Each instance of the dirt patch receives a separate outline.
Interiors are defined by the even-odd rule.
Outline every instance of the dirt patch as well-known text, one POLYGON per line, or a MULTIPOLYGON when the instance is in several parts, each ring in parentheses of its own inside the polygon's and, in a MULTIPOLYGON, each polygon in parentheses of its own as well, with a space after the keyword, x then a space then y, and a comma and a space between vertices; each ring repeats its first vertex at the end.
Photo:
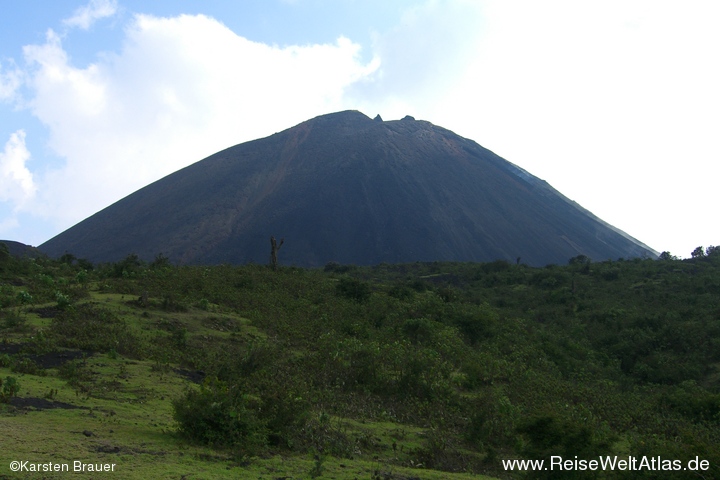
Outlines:
POLYGON ((33 313, 37 313, 41 318, 55 318, 60 314, 61 310, 56 307, 42 307, 29 310, 33 313))
POLYGON ((82 358, 90 357, 94 353, 80 350, 65 350, 40 354, 23 354, 25 349, 28 344, 0 344, 0 354, 4 354, 20 356, 30 359, 41 368, 45 369, 52 368, 57 368, 70 361, 82 358))
POLYGON ((389 480, 421 480, 421 477, 413 476, 407 476, 394 473, 390 472, 383 472, 376 470, 373 474, 372 478, 376 479, 389 480))
POLYGON ((88 407, 74 405, 62 402, 48 400, 48 399, 32 397, 14 397, 10 399, 9 404, 19 409, 34 410, 59 409, 88 409, 88 407))
POLYGON ((1 344, 0 345, 0 353, 9 354, 7 355, 12 355, 16 354, 20 352, 23 346, 22 344, 17 344, 3 343, 1 344))
POLYGON ((202 319, 202 324, 207 328, 223 332, 228 331, 228 332, 239 331, 241 324, 236 319, 226 318, 211 317, 202 319))
POLYGON ((167 452, 161 451, 155 451, 138 448, 132 448, 131 450, 132 454, 144 454, 156 456, 163 456, 167 454, 167 452))
POLYGON ((124 450, 120 447, 107 444, 103 444, 96 446, 93 450, 97 453, 119 453, 124 450))
POLYGON ((182 376, 194 383, 199 384, 203 382, 206 376, 205 372, 198 370, 193 371, 177 368, 172 370, 177 374, 182 376))
POLYGON ((53 352, 40 355, 33 355, 29 357, 43 369, 52 368, 57 368, 70 361, 78 359, 85 358, 92 356, 92 353, 79 350, 66 350, 68 351, 53 352))

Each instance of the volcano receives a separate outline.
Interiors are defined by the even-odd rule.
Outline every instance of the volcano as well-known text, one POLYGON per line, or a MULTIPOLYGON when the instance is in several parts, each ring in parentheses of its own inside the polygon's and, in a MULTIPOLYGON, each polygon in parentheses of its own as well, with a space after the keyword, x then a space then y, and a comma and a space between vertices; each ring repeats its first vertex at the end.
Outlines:
POLYGON ((88 218, 39 246, 40 250, 55 258, 67 252, 94 262, 113 262, 134 253, 147 262, 161 254, 178 264, 228 264, 267 263, 270 256, 270 236, 285 240, 277 256, 281 264, 315 268, 331 262, 361 265, 423 261, 519 261, 530 265, 563 264, 578 254, 599 260, 658 255, 652 249, 593 215, 543 181, 474 142, 431 123, 408 117, 394 121, 370 118, 355 110, 319 116, 271 136, 233 146, 150 184, 88 218))

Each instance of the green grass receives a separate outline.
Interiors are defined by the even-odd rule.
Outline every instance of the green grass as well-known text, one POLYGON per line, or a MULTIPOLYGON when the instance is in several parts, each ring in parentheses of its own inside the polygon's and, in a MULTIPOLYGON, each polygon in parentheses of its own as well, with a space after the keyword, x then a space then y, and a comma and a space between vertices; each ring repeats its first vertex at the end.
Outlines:
MULTIPOLYGON (((687 261, 632 260, 534 268, 497 262, 486 264, 429 263, 340 268, 325 271, 282 268, 275 272, 263 266, 157 267, 125 261, 122 271, 109 264, 88 272, 86 285, 77 284, 78 266, 47 260, 13 260, 0 265, 0 349, 21 344, 20 354, 0 354, 0 380, 11 376, 21 385, 16 397, 71 404, 73 409, 18 408, 0 403, 0 478, 29 478, 9 471, 10 461, 116 463, 116 478, 384 478, 525 478, 502 471, 500 459, 612 455, 659 456, 683 460, 698 456, 713 462, 709 476, 720 476, 720 309, 720 264, 715 256, 687 261), (88 355, 44 370, 37 365, 53 355, 78 356, 78 348, 88 355), (176 408, 186 408, 195 424, 179 423, 176 408), (205 385, 191 382, 183 373, 209 380, 205 385)), ((644 472, 616 473, 614 478, 642 478, 644 472)), ((107 478, 108 473, 92 473, 85 478, 107 478)), ((38 474, 35 478, 68 477, 38 474)))
MULTIPOLYGON (((44 370, 42 376, 14 373, 8 368, 0 368, 0 377, 14 376, 21 385, 20 398, 42 398, 80 408, 16 409, 0 406, 0 429, 5 447, 0 450, 0 478, 28 478, 28 472, 13 474, 8 467, 13 460, 27 460, 31 463, 66 463, 72 471, 75 462, 113 465, 118 478, 136 479, 157 478, 177 479, 272 478, 285 476, 309 479, 318 462, 314 454, 266 453, 261 456, 246 457, 231 450, 215 450, 188 444, 176 435, 171 400, 180 397, 186 389, 198 387, 174 371, 178 364, 160 364, 156 361, 127 358, 120 355, 97 353, 86 359, 74 361, 83 378, 74 386, 61 377, 62 367, 44 370)), ((413 452, 420 448, 426 429, 387 422, 358 421, 334 416, 331 421, 332 427, 356 443, 350 459, 322 455, 322 478, 372 478, 374 474, 412 478, 422 471, 422 478, 448 478, 449 474, 424 470, 420 461, 413 459, 413 452)), ((226 313, 209 312, 194 308, 181 312, 165 312, 151 299, 150 308, 138 308, 130 295, 91 291, 88 300, 110 310, 140 335, 184 328, 190 336, 205 339, 266 339, 266 335, 247 318, 226 313)), ((51 320, 32 313, 22 312, 32 331, 49 329, 51 320)), ((29 335, 6 333, 4 339, 11 342, 26 342, 29 335)), ((452 478, 481 478, 485 477, 451 474, 452 478)), ((71 473, 54 473, 59 479, 71 473)), ((109 473, 91 473, 99 478, 109 473)), ((50 303, 31 307, 52 307, 50 303)))
MULTIPOLYGON (((52 400, 74 405, 81 408, 10 411, 6 408, 0 416, 0 426, 4 448, 0 450, 0 478, 30 478, 27 473, 13 474, 8 467, 12 460, 28 460, 35 463, 67 463, 73 469, 73 462, 115 464, 117 478, 136 479, 158 478, 162 479, 193 478, 204 479, 227 478, 276 478, 280 476, 307 478, 317 462, 312 455, 290 455, 284 452, 249 458, 236 458, 232 451, 220 451, 189 445, 176 436, 169 399, 182 393, 185 388, 194 388, 187 381, 173 372, 165 373, 155 371, 153 363, 96 355, 88 360, 86 367, 97 378, 90 392, 82 392, 70 387, 50 371, 47 376, 16 375, 22 387, 19 396, 29 398, 43 398, 51 391, 55 391, 52 400)), ((491 478, 474 475, 456 475, 394 465, 402 456, 409 465, 413 462, 411 452, 419 446, 425 433, 424 429, 385 422, 360 422, 349 419, 333 418, 331 422, 346 434, 360 439, 351 459, 327 457, 322 460, 323 478, 349 479, 354 478, 371 478, 376 471, 410 477, 422 474, 422 478, 491 478)), ((14 375, 8 368, 2 368, 0 376, 14 375)))

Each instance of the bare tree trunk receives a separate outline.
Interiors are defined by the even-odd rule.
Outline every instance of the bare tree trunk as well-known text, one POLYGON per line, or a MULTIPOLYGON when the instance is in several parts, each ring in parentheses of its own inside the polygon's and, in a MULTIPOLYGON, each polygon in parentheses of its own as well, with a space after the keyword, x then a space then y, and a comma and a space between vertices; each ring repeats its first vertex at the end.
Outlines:
POLYGON ((272 270, 277 270, 278 264, 277 253, 284 242, 284 239, 281 239, 279 245, 274 236, 270 236, 271 248, 271 255, 270 262, 272 270))

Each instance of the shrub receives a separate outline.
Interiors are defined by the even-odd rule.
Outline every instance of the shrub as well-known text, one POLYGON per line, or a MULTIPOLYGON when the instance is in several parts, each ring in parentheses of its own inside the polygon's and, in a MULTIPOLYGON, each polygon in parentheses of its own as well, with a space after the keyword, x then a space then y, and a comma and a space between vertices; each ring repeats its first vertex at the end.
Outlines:
POLYGON ((4 354, 0 354, 0 367, 10 367, 13 363, 13 359, 8 354, 2 353, 4 354))
POLYGON ((389 289, 388 294, 393 297, 403 301, 412 300, 415 295, 415 291, 407 286, 400 284, 398 284, 389 289))
POLYGON ((261 403, 257 397, 245 394, 235 387, 230 387, 224 382, 214 378, 206 380, 199 390, 189 389, 184 396, 173 401, 173 416, 178 425, 180 435, 196 443, 216 447, 237 447, 247 454, 256 452, 267 444, 268 432, 264 421, 259 418, 258 413, 261 403))
POLYGON ((69 385, 75 388, 79 388, 84 385, 89 384, 92 380, 92 371, 89 369, 85 360, 76 359, 65 363, 57 369, 59 377, 67 381, 69 385))
POLYGON ((447 287, 442 287, 437 290, 437 293, 442 299, 445 303, 449 303, 457 300, 458 295, 453 288, 447 287))
POLYGON ((480 265, 480 270, 485 273, 492 273, 503 272, 511 268, 511 264, 504 260, 496 260, 496 261, 485 263, 480 265))
POLYGON ((71 300, 69 296, 64 294, 59 291, 56 291, 55 296, 55 297, 57 304, 57 308, 60 310, 64 310, 68 309, 71 305, 71 300))
POLYGON ((81 304, 75 308, 64 311, 53 319, 50 330, 57 340, 59 345, 68 348, 77 348, 90 351, 107 352, 114 350, 118 353, 125 355, 137 355, 141 349, 140 341, 132 332, 124 320, 119 318, 109 310, 92 304, 81 304))
POLYGON ((404 334, 415 344, 426 344, 432 341, 436 332, 443 325, 426 318, 415 318, 406 320, 401 327, 404 334))
POLYGON ((591 259, 587 256, 582 254, 576 256, 569 259, 568 264, 571 265, 580 265, 591 264, 591 259))
POLYGON ((24 347, 25 352, 37 355, 48 353, 56 350, 56 346, 55 339, 43 329, 38 329, 35 333, 29 340, 24 347))
POLYGON ((692 418, 698 421, 715 421, 720 420, 720 394, 716 394, 710 393, 693 381, 685 381, 671 390, 670 393, 664 395, 665 402, 673 409, 688 417, 692 418))
POLYGON ((329 365, 328 364, 324 370, 334 383, 348 390, 356 390, 368 392, 384 388, 383 373, 383 363, 387 363, 383 357, 383 350, 378 342, 373 341, 364 343, 358 339, 348 338, 337 343, 329 365))
POLYGON ((448 323, 457 327, 471 345, 475 344, 492 337, 497 329, 497 325, 499 320, 499 315, 490 305, 484 303, 473 308, 460 308, 447 311, 444 316, 444 320, 448 323))
POLYGON ((16 360, 11 367, 11 371, 18 373, 43 376, 45 373, 43 369, 36 363, 32 360, 28 358, 22 358, 16 360))
POLYGON ((134 277, 143 265, 143 263, 136 254, 130 254, 123 260, 111 265, 111 276, 117 278, 130 278, 134 277))
MULTIPOLYGON (((521 453, 529 458, 540 459, 546 459, 554 455, 559 455, 565 458, 588 458, 599 455, 609 454, 615 438, 605 436, 600 432, 593 433, 593 429, 587 424, 581 422, 562 419, 554 415, 540 415, 528 419, 517 429, 518 433, 524 436, 527 440, 521 453)), ((548 471, 532 472, 529 478, 557 478, 557 472, 548 471)), ((585 472, 568 472, 564 478, 588 478, 585 472)))
POLYGON ((9 403, 10 399, 14 396, 16 396, 20 389, 19 383, 17 381, 15 377, 8 376, 4 381, 0 378, 0 403, 9 403))
POLYGON ((4 311, 0 313, 0 318, 3 318, 2 328, 10 329, 14 329, 16 331, 21 331, 26 330, 26 318, 21 315, 16 311, 4 311))
POLYGON ((303 430, 309 419, 310 403, 292 387, 288 389, 286 383, 280 388, 273 388, 269 387, 263 388, 262 405, 259 416, 267 430, 269 444, 273 446, 283 446, 288 447, 292 446, 295 437, 303 430))
POLYGON ((351 278, 342 278, 336 288, 337 295, 359 302, 364 302, 370 297, 371 291, 368 284, 359 280, 351 278))
POLYGON ((428 400, 449 400, 451 396, 451 384, 450 380, 451 368, 436 351, 426 348, 407 348, 400 364, 400 373, 396 387, 396 392, 400 398, 406 398, 413 397, 428 400))
POLYGON ((29 304, 33 302, 32 294, 31 296, 27 291, 23 290, 18 293, 16 298, 21 305, 29 304))
POLYGON ((618 279, 620 275, 620 269, 616 267, 615 268, 611 268, 609 269, 603 270, 601 274, 602 278, 608 281, 612 281, 618 279))
POLYGON ((352 270, 358 269, 353 265, 342 265, 336 262, 329 262, 325 265, 324 270, 325 272, 338 273, 346 273, 352 270))
POLYGON ((188 306, 183 302, 177 299, 174 295, 171 294, 164 297, 162 301, 162 309, 168 312, 188 312, 188 306))

